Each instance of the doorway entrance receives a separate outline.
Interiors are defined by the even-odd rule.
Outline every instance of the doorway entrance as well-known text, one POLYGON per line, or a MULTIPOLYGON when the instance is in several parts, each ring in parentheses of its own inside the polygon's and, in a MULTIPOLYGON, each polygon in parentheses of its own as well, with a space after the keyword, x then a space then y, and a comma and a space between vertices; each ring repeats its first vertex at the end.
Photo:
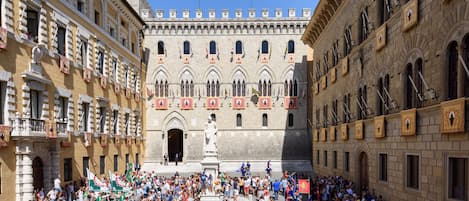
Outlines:
POLYGON ((182 161, 183 155, 183 131, 178 129, 172 129, 168 131, 168 153, 169 161, 172 162, 178 161, 182 161))
POLYGON ((368 171, 368 158, 366 153, 365 152, 361 152, 359 156, 359 174, 360 181, 359 179, 360 188, 367 187, 368 187, 369 182, 368 171))
POLYGON ((33 167, 33 188, 36 189, 40 190, 41 189, 44 187, 44 183, 43 168, 43 163, 40 157, 35 157, 33 160, 32 169, 33 167))

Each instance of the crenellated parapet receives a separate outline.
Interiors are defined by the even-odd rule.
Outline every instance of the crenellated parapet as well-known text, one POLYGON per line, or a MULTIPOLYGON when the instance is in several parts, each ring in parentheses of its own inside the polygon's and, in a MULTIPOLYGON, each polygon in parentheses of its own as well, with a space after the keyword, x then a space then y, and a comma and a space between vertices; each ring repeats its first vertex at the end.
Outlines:
POLYGON ((178 10, 174 9, 169 9, 168 15, 165 15, 165 10, 158 9, 154 12, 150 9, 140 9, 140 13, 141 17, 145 19, 152 18, 163 20, 186 20, 191 19, 198 20, 206 18, 210 19, 214 19, 216 18, 224 20, 232 19, 247 18, 251 19, 254 18, 271 18, 275 19, 282 18, 288 18, 292 19, 299 18, 309 18, 311 15, 311 8, 303 8, 301 13, 298 16, 295 8, 289 8, 287 13, 285 15, 282 8, 276 8, 271 16, 270 10, 266 8, 261 9, 260 16, 257 16, 257 12, 255 8, 251 8, 246 11, 242 9, 238 9, 234 10, 234 15, 230 15, 231 13, 229 9, 223 9, 218 14, 216 9, 208 9, 205 14, 202 9, 195 9, 195 14, 191 16, 191 12, 189 9, 185 9, 181 10, 181 14, 178 13, 178 10))
POLYGON ((288 9, 288 13, 285 17, 281 9, 276 9, 272 17, 268 9, 261 9, 261 17, 256 17, 256 9, 248 9, 247 16, 244 16, 243 10, 239 9, 235 10, 234 17, 230 17, 231 12, 227 9, 222 9, 219 17, 215 9, 209 9, 205 18, 203 11, 199 9, 195 10, 195 17, 191 16, 190 10, 186 9, 182 10, 182 14, 178 15, 177 10, 173 9, 169 9, 169 16, 165 16, 164 10, 157 10, 154 17, 142 16, 145 20, 147 24, 145 31, 145 35, 161 35, 170 34, 174 35, 191 34, 199 35, 212 34, 220 35, 231 34, 299 34, 303 33, 308 23, 309 18, 311 14, 311 9, 307 8, 302 9, 302 14, 299 18, 296 13, 296 9, 288 9))

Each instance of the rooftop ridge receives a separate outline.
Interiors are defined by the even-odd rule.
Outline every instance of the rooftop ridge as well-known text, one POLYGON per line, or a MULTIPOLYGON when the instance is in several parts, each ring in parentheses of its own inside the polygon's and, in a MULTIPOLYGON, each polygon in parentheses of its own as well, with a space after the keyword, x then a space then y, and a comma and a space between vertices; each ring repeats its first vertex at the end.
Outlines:
POLYGON ((252 19, 260 19, 270 18, 274 19, 283 18, 307 18, 311 17, 311 8, 301 8, 302 13, 297 16, 296 8, 288 8, 288 11, 285 15, 283 12, 283 8, 275 8, 272 14, 268 8, 264 8, 260 10, 260 16, 257 16, 256 8, 250 8, 246 10, 240 9, 235 9, 233 13, 228 9, 220 9, 218 13, 216 9, 206 9, 205 12, 201 9, 194 9, 194 15, 191 15, 191 9, 180 9, 181 14, 178 15, 178 9, 168 9, 168 15, 164 15, 166 10, 162 9, 157 9, 154 11, 150 9, 140 9, 140 14, 142 18, 146 19, 150 18, 161 19, 180 19, 184 20, 191 19, 241 19, 245 18, 252 19), (230 14, 234 14, 231 17, 230 14), (248 14, 245 17, 244 14, 248 14))

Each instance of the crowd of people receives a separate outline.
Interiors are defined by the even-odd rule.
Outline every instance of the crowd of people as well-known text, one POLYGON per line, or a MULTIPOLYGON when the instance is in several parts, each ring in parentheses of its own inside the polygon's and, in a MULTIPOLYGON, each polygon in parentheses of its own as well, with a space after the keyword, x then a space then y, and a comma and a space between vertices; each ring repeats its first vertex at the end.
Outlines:
POLYGON ((225 201, 237 201, 240 196, 246 197, 250 200, 265 201, 271 201, 278 200, 281 195, 288 201, 298 200, 321 201, 383 201, 382 196, 376 196, 374 189, 371 193, 365 186, 359 193, 353 190, 357 188, 354 183, 339 176, 318 177, 311 179, 310 194, 300 194, 298 190, 297 175, 286 172, 279 178, 273 179, 270 174, 270 165, 266 170, 266 176, 251 176, 249 161, 246 165, 242 165, 240 176, 231 176, 222 172, 217 175, 213 175, 200 172, 187 177, 181 176, 177 172, 169 177, 158 175, 154 172, 140 171, 136 169, 120 175, 110 173, 110 177, 99 179, 91 178, 89 173, 88 178, 84 178, 79 182, 60 186, 60 179, 54 180, 54 188, 46 193, 41 189, 35 192, 35 199, 39 201, 54 201, 58 200, 73 201, 102 201, 117 200, 154 201, 196 201, 207 195, 215 196, 225 201))
POLYGON ((230 200, 237 201, 240 195, 252 200, 264 201, 277 200, 280 194, 286 197, 290 200, 297 199, 298 194, 294 189, 295 182, 293 182, 288 178, 284 177, 274 180, 269 175, 263 176, 250 176, 249 169, 245 169, 249 171, 242 174, 245 176, 231 176, 222 172, 217 175, 208 175, 203 172, 194 174, 187 177, 181 176, 176 172, 173 176, 167 177, 158 175, 154 172, 148 172, 135 170, 122 175, 118 175, 102 178, 98 180, 91 178, 83 178, 81 182, 76 182, 64 186, 60 186, 60 182, 54 182, 54 188, 46 193, 41 189, 35 192, 35 199, 39 201, 52 200, 50 201, 61 200, 71 201, 75 200, 79 201, 124 200, 147 201, 191 201, 198 200, 205 195, 212 195, 220 198, 220 200, 230 200), (96 186, 99 186, 100 190, 96 190, 96 186), (120 188, 116 188, 116 182, 120 188))
POLYGON ((364 186, 360 188, 361 192, 354 191, 356 188, 356 184, 352 181, 345 179, 341 176, 337 176, 321 177, 317 176, 312 183, 312 200, 327 201, 384 201, 383 197, 380 194, 378 197, 373 189, 371 193, 368 188, 364 186))

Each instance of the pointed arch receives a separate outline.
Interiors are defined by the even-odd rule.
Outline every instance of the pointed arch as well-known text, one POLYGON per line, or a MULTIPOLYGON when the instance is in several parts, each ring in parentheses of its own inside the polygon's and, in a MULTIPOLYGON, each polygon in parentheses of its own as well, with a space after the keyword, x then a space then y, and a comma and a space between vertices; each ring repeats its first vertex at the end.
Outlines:
POLYGON ((244 77, 245 80, 249 80, 248 71, 247 73, 246 69, 239 65, 238 65, 234 67, 230 75, 232 76, 229 76, 233 79, 235 79, 239 78, 244 77))
POLYGON ((187 121, 182 114, 176 111, 174 111, 166 115, 166 116, 163 121, 163 131, 167 131, 173 129, 179 129, 185 131, 183 132, 187 132, 188 128, 188 124, 187 121))

